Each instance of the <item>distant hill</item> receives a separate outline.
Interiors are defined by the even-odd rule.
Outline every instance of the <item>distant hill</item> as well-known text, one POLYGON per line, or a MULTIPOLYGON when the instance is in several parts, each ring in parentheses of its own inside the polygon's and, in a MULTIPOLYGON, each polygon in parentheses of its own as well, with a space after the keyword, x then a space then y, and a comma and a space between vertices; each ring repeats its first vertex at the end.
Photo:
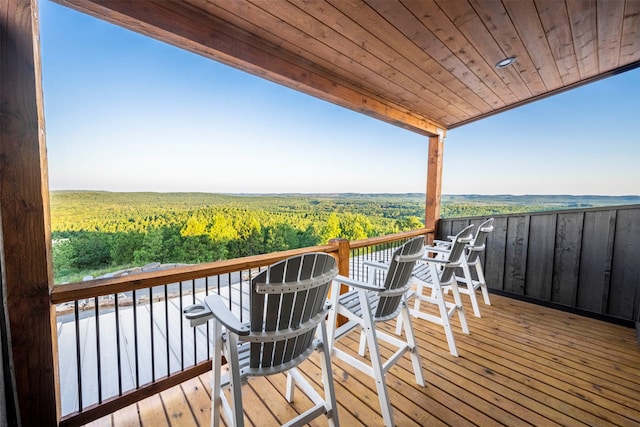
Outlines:
POLYGON ((442 195, 442 203, 453 203, 472 202, 484 204, 518 204, 522 205, 535 204, 555 205, 579 207, 633 204, 640 204, 640 195, 611 196, 595 195, 489 195, 467 194, 465 195, 442 195))

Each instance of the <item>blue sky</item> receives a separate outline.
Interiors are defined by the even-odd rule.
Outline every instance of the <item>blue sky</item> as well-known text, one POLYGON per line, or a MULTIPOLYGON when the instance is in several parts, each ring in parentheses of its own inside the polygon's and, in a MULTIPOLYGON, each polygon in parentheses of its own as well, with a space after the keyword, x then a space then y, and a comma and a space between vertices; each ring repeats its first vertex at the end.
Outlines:
MULTIPOLYGON (((46 0, 40 0, 41 42, 50 190, 71 189, 121 191, 193 191, 235 193, 338 192, 389 193, 425 192, 427 157, 427 138, 283 87, 226 66, 79 13, 46 0)), ((640 194, 640 69, 628 72, 449 131, 445 141, 443 194, 640 194)))

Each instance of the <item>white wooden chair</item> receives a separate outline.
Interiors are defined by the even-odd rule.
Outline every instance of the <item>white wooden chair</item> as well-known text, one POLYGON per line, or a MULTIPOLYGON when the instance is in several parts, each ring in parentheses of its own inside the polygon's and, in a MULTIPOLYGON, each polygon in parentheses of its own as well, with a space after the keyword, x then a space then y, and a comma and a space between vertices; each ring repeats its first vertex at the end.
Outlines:
POLYGON ((296 417, 285 425, 300 426, 324 414, 330 426, 339 426, 333 381, 325 318, 328 312, 327 294, 332 280, 337 274, 336 260, 331 256, 323 253, 311 253, 289 258, 272 265, 257 275, 251 282, 250 305, 250 323, 242 324, 230 311, 219 295, 206 296, 204 303, 185 308, 185 315, 194 327, 212 320, 213 367, 212 378, 212 426, 218 426, 222 409, 228 425, 244 426, 241 386, 249 377, 270 375, 287 371, 286 399, 292 403, 296 384, 313 402, 314 406, 296 417), (315 349, 321 353, 320 360, 324 390, 324 399, 295 367, 308 358, 315 349), (228 361, 228 374, 224 376, 220 354, 228 361), (222 390, 226 386, 230 388, 230 403, 222 390))
MULTIPOLYGON (((425 256, 419 261, 414 269, 411 283, 415 284, 415 289, 410 292, 409 297, 414 296, 414 306, 409 312, 415 317, 443 326, 451 355, 458 357, 458 353, 450 320, 453 315, 457 314, 463 333, 469 334, 469 331, 455 275, 455 270, 463 265, 464 259, 464 247, 473 239, 470 230, 474 227, 470 225, 459 232, 456 236, 452 236, 452 245, 447 248, 435 246, 425 246, 425 256), (424 302, 436 305, 438 310, 438 315, 421 310, 421 304, 424 302), (447 301, 445 297, 446 289, 451 289, 454 301, 447 301), (430 257, 429 253, 435 255, 430 257), (431 290, 425 293, 427 289, 431 290)), ((395 332, 400 333, 401 324, 399 320, 395 332)))
MULTIPOLYGON (((457 275, 456 278, 460 285, 459 289, 461 293, 469 295, 475 316, 481 317, 476 294, 476 290, 480 289, 483 296, 483 300, 486 305, 491 305, 487 286, 482 267, 482 263, 481 254, 485 251, 487 238, 494 229, 493 225, 494 219, 490 218, 479 225, 473 238, 466 246, 465 251, 465 256, 461 265, 462 276, 457 275)), ((435 241, 436 246, 444 248, 450 248, 452 241, 435 241)))
POLYGON ((373 377, 375 380, 385 426, 393 426, 393 416, 385 379, 385 374, 391 366, 397 362, 405 352, 409 351, 417 384, 421 386, 425 385, 417 347, 407 306, 405 295, 410 287, 409 280, 416 261, 423 256, 424 237, 417 237, 406 243, 394 252, 389 264, 378 262, 364 262, 368 270, 368 283, 337 275, 331 291, 331 306, 329 318, 329 337, 333 355, 348 362, 352 366, 373 377), (394 319, 399 316, 404 317, 406 341, 376 329, 376 323, 394 319), (336 341, 354 330, 360 331, 359 358, 335 346, 336 341), (397 351, 383 363, 378 346, 378 338, 396 347, 397 351), (345 325, 337 326, 338 313, 347 318, 345 325), (341 283, 350 286, 350 290, 340 296, 341 283), (375 278, 379 276, 379 271, 385 275, 383 283, 377 284, 375 278), (370 364, 364 359, 367 343, 369 352, 370 364))

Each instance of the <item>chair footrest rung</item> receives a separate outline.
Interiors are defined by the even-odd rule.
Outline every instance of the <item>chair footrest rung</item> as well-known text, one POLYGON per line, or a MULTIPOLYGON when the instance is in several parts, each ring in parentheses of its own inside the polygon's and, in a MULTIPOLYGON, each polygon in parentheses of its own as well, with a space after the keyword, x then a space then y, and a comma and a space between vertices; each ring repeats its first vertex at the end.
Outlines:
POLYGON ((417 311, 412 309, 411 308, 410 313, 413 317, 416 317, 442 326, 444 323, 442 318, 438 316, 429 313, 425 313, 420 311, 417 311))
POLYGON ((318 404, 286 423, 281 426, 283 427, 287 427, 302 426, 307 425, 311 421, 323 414, 326 413, 326 408, 323 404, 318 404))

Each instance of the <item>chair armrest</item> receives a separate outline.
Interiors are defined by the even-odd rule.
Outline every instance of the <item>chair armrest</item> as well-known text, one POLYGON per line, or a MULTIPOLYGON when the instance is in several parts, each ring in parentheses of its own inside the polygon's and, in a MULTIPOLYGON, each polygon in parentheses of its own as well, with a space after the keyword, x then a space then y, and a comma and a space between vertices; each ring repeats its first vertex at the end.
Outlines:
POLYGON ((211 312, 213 316, 229 330, 239 335, 250 335, 250 329, 248 325, 240 322, 233 314, 219 295, 213 294, 205 297, 205 304, 211 312))
POLYGON ((214 317, 208 307, 203 303, 196 303, 188 306, 183 309, 183 313, 185 317, 190 323, 190 327, 196 327, 205 324, 214 317))
POLYGON ((434 245, 439 246, 451 246, 453 242, 451 241, 439 240, 435 240, 433 241, 434 245))
POLYGON ((386 290, 382 287, 377 286, 367 283, 363 282, 343 276, 339 275, 333 280, 340 283, 346 284, 353 287, 362 289, 370 291, 380 292, 386 290))
POLYGON ((389 265, 387 263, 380 261, 364 260, 363 263, 366 267, 370 267, 375 269, 384 270, 388 269, 389 265))
MULTIPOLYGON (((426 253, 431 252, 444 253, 448 253, 452 250, 450 248, 446 248, 434 246, 430 246, 428 245, 424 247, 425 254, 426 253)), ((425 259, 425 257, 421 258, 424 259, 425 259)))
POLYGON ((450 262, 451 261, 436 258, 426 257, 428 258, 424 258, 420 261, 427 263, 446 264, 454 264, 450 262))

